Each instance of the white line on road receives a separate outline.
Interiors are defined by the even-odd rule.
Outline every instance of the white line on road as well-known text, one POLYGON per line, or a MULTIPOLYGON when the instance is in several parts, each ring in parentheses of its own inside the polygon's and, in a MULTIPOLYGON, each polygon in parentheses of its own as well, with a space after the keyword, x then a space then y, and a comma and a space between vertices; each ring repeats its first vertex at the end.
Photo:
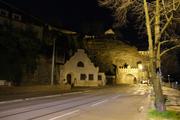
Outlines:
POLYGON ((67 116, 73 114, 77 112, 79 112, 79 110, 74 110, 74 111, 64 114, 60 116, 55 117, 48 120, 53 120, 67 116))
POLYGON ((103 103, 108 101, 109 100, 106 100, 102 101, 92 104, 91 107, 93 107, 103 103))
POLYGON ((135 91, 135 92, 132 93, 134 94, 138 94, 139 91, 135 91))
POLYGON ((23 101, 23 99, 16 99, 16 100, 4 101, 0 102, 0 104, 12 103, 19 102, 23 101))
MULTIPOLYGON (((59 97, 63 95, 66 96, 64 95, 69 95, 82 93, 84 92, 69 92, 71 93, 66 93, 54 95, 42 96, 37 97, 25 98, 12 100, 6 101, 1 101, 0 104, 4 104, 11 103, 19 102, 31 100, 35 100, 47 98, 59 97)), ((87 90, 88 91, 83 91, 85 92, 89 91, 87 90)))
POLYGON ((120 97, 122 95, 119 95, 112 97, 112 99, 116 99, 120 97))
POLYGON ((142 91, 141 90, 140 95, 144 95, 145 93, 146 92, 142 91))

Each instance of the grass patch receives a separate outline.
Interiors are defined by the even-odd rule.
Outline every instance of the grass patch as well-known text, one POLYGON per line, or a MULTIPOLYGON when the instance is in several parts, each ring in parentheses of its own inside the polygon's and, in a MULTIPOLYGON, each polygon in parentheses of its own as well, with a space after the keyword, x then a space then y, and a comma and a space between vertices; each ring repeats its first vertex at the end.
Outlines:
POLYGON ((149 117, 154 119, 155 120, 180 120, 180 112, 167 110, 168 111, 163 112, 159 112, 155 110, 150 110, 148 114, 149 114, 149 117))

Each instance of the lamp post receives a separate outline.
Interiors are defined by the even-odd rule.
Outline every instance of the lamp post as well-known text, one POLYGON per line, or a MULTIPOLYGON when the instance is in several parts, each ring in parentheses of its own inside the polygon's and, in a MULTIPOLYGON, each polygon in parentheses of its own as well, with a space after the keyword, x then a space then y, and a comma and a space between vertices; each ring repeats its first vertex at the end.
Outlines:
POLYGON ((140 63, 138 64, 139 74, 139 81, 140 81, 142 77, 142 73, 143 67, 142 63, 140 63))
POLYGON ((55 57, 55 48, 56 50, 55 42, 56 38, 54 38, 53 41, 53 48, 52 59, 52 63, 51 76, 51 85, 54 85, 54 71, 55 57))
POLYGON ((170 88, 171 86, 170 79, 170 75, 168 75, 168 80, 170 88))

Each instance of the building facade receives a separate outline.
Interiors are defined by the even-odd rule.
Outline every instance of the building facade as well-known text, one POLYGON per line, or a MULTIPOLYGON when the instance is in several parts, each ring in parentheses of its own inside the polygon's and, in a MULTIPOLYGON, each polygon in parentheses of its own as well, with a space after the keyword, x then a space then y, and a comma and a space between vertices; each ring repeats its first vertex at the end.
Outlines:
POLYGON ((36 33, 36 36, 37 38, 42 40, 43 38, 43 27, 44 27, 42 22, 37 18, 31 15, 30 15, 23 11, 6 3, 1 1, 0 4, 0 25, 9 24, 7 25, 12 25, 12 27, 13 27, 24 30, 28 29, 32 29, 32 31, 36 33))
POLYGON ((105 74, 101 72, 99 72, 99 68, 94 66, 94 65, 88 57, 84 50, 82 49, 78 49, 77 51, 64 65, 60 66, 60 79, 59 83, 62 84, 70 84, 72 86, 84 86, 88 87, 93 86, 104 86, 105 84, 105 74))
POLYGON ((117 74, 116 84, 135 84, 142 83, 144 81, 148 81, 148 71, 144 69, 136 68, 126 67, 128 68, 122 67, 118 67, 116 73, 117 71, 116 75, 117 74))

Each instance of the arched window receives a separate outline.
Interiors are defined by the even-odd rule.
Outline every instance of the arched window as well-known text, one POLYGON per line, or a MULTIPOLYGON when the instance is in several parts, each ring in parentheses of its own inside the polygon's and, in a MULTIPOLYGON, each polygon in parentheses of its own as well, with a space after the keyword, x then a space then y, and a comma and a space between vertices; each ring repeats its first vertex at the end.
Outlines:
POLYGON ((84 63, 80 61, 80 62, 77 63, 77 66, 80 67, 84 67, 84 63))

